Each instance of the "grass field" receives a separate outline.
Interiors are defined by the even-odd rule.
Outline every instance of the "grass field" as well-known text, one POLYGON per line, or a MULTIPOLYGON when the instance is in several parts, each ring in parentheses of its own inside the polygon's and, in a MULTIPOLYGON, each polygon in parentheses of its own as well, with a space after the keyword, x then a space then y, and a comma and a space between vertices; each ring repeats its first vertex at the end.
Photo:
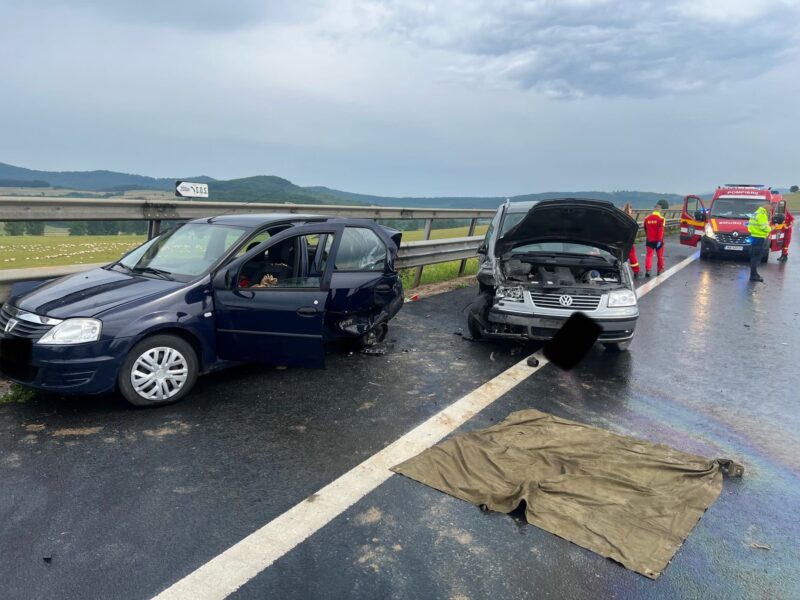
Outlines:
POLYGON ((146 239, 142 236, 61 236, 52 235, 48 236, 0 236, 0 269, 10 269, 92 263, 109 262, 118 258, 125 252, 142 243, 146 239))
MULTIPOLYGON (((53 230, 48 230, 46 236, 0 236, 0 269, 14 269, 41 266, 59 266, 64 265, 109 262, 118 258, 122 254, 144 241, 144 236, 129 235, 121 236, 81 236, 53 235, 53 230)), ((432 231, 432 239, 441 239, 466 236, 468 231, 467 227, 462 228, 436 229, 432 231)), ((423 230, 403 232, 403 241, 422 240, 423 230)), ((486 225, 476 229, 477 236, 485 233, 486 225)), ((430 267, 433 272, 437 267, 430 267)))
MULTIPOLYGON (((468 227, 440 229, 433 229, 431 232, 431 239, 442 239, 460 237, 465 237, 468 233, 468 227)), ((424 230, 416 230, 412 231, 403 231, 402 242, 413 241, 418 241, 423 239, 424 230)), ((475 235, 484 235, 489 225, 477 225, 475 235)))

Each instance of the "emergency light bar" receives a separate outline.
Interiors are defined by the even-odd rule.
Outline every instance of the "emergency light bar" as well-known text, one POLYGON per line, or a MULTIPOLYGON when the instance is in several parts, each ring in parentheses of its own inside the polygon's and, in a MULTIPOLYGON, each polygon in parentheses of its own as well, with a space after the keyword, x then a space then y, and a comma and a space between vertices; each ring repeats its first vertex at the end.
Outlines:
POLYGON ((726 184, 718 187, 727 188, 747 188, 764 189, 768 189, 765 185, 761 184, 726 184))

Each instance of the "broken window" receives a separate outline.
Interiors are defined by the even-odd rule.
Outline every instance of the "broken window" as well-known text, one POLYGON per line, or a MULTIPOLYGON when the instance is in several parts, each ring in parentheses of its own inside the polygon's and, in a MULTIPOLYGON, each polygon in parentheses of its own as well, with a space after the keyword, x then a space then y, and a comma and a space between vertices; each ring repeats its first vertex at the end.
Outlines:
POLYGON ((358 227, 345 227, 335 261, 335 271, 383 271, 385 267, 387 248, 379 237, 370 229, 358 227))
POLYGON ((257 254, 243 265, 238 278, 239 287, 251 289, 288 288, 319 288, 324 272, 324 261, 333 242, 333 234, 311 234, 290 237, 257 254), (321 244, 320 238, 324 238, 321 244))

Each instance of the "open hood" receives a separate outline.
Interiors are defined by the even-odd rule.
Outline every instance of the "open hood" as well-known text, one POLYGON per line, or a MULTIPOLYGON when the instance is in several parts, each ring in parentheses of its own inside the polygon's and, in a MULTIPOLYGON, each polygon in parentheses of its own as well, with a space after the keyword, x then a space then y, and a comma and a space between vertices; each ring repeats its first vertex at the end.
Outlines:
POLYGON ((598 247, 608 251, 621 261, 626 259, 634 242, 639 227, 634 219, 628 216, 611 202, 591 199, 564 198, 541 201, 535 204, 518 224, 506 232, 496 243, 496 255, 501 256, 516 247, 533 243, 550 242, 572 242, 598 247))

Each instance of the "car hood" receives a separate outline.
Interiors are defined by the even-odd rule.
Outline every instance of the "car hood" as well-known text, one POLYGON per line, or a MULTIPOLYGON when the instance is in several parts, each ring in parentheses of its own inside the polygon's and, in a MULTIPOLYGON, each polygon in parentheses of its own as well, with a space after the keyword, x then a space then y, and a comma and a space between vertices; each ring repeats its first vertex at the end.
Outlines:
POLYGON ((99 268, 50 281, 10 301, 17 308, 41 315, 61 319, 73 317, 92 317, 113 308, 151 295, 168 293, 186 284, 180 282, 130 275, 120 272, 99 268))
POLYGON ((727 217, 712 217, 710 220, 713 228, 715 232, 726 233, 734 232, 743 233, 748 233, 749 235, 747 224, 750 219, 735 219, 727 217))
POLYGON ((496 244, 496 253, 499 257, 518 246, 543 242, 571 242, 589 245, 605 249, 622 261, 626 259, 634 242, 638 229, 637 222, 610 202, 590 199, 564 198, 541 201, 534 205, 520 222, 499 238, 496 244))

